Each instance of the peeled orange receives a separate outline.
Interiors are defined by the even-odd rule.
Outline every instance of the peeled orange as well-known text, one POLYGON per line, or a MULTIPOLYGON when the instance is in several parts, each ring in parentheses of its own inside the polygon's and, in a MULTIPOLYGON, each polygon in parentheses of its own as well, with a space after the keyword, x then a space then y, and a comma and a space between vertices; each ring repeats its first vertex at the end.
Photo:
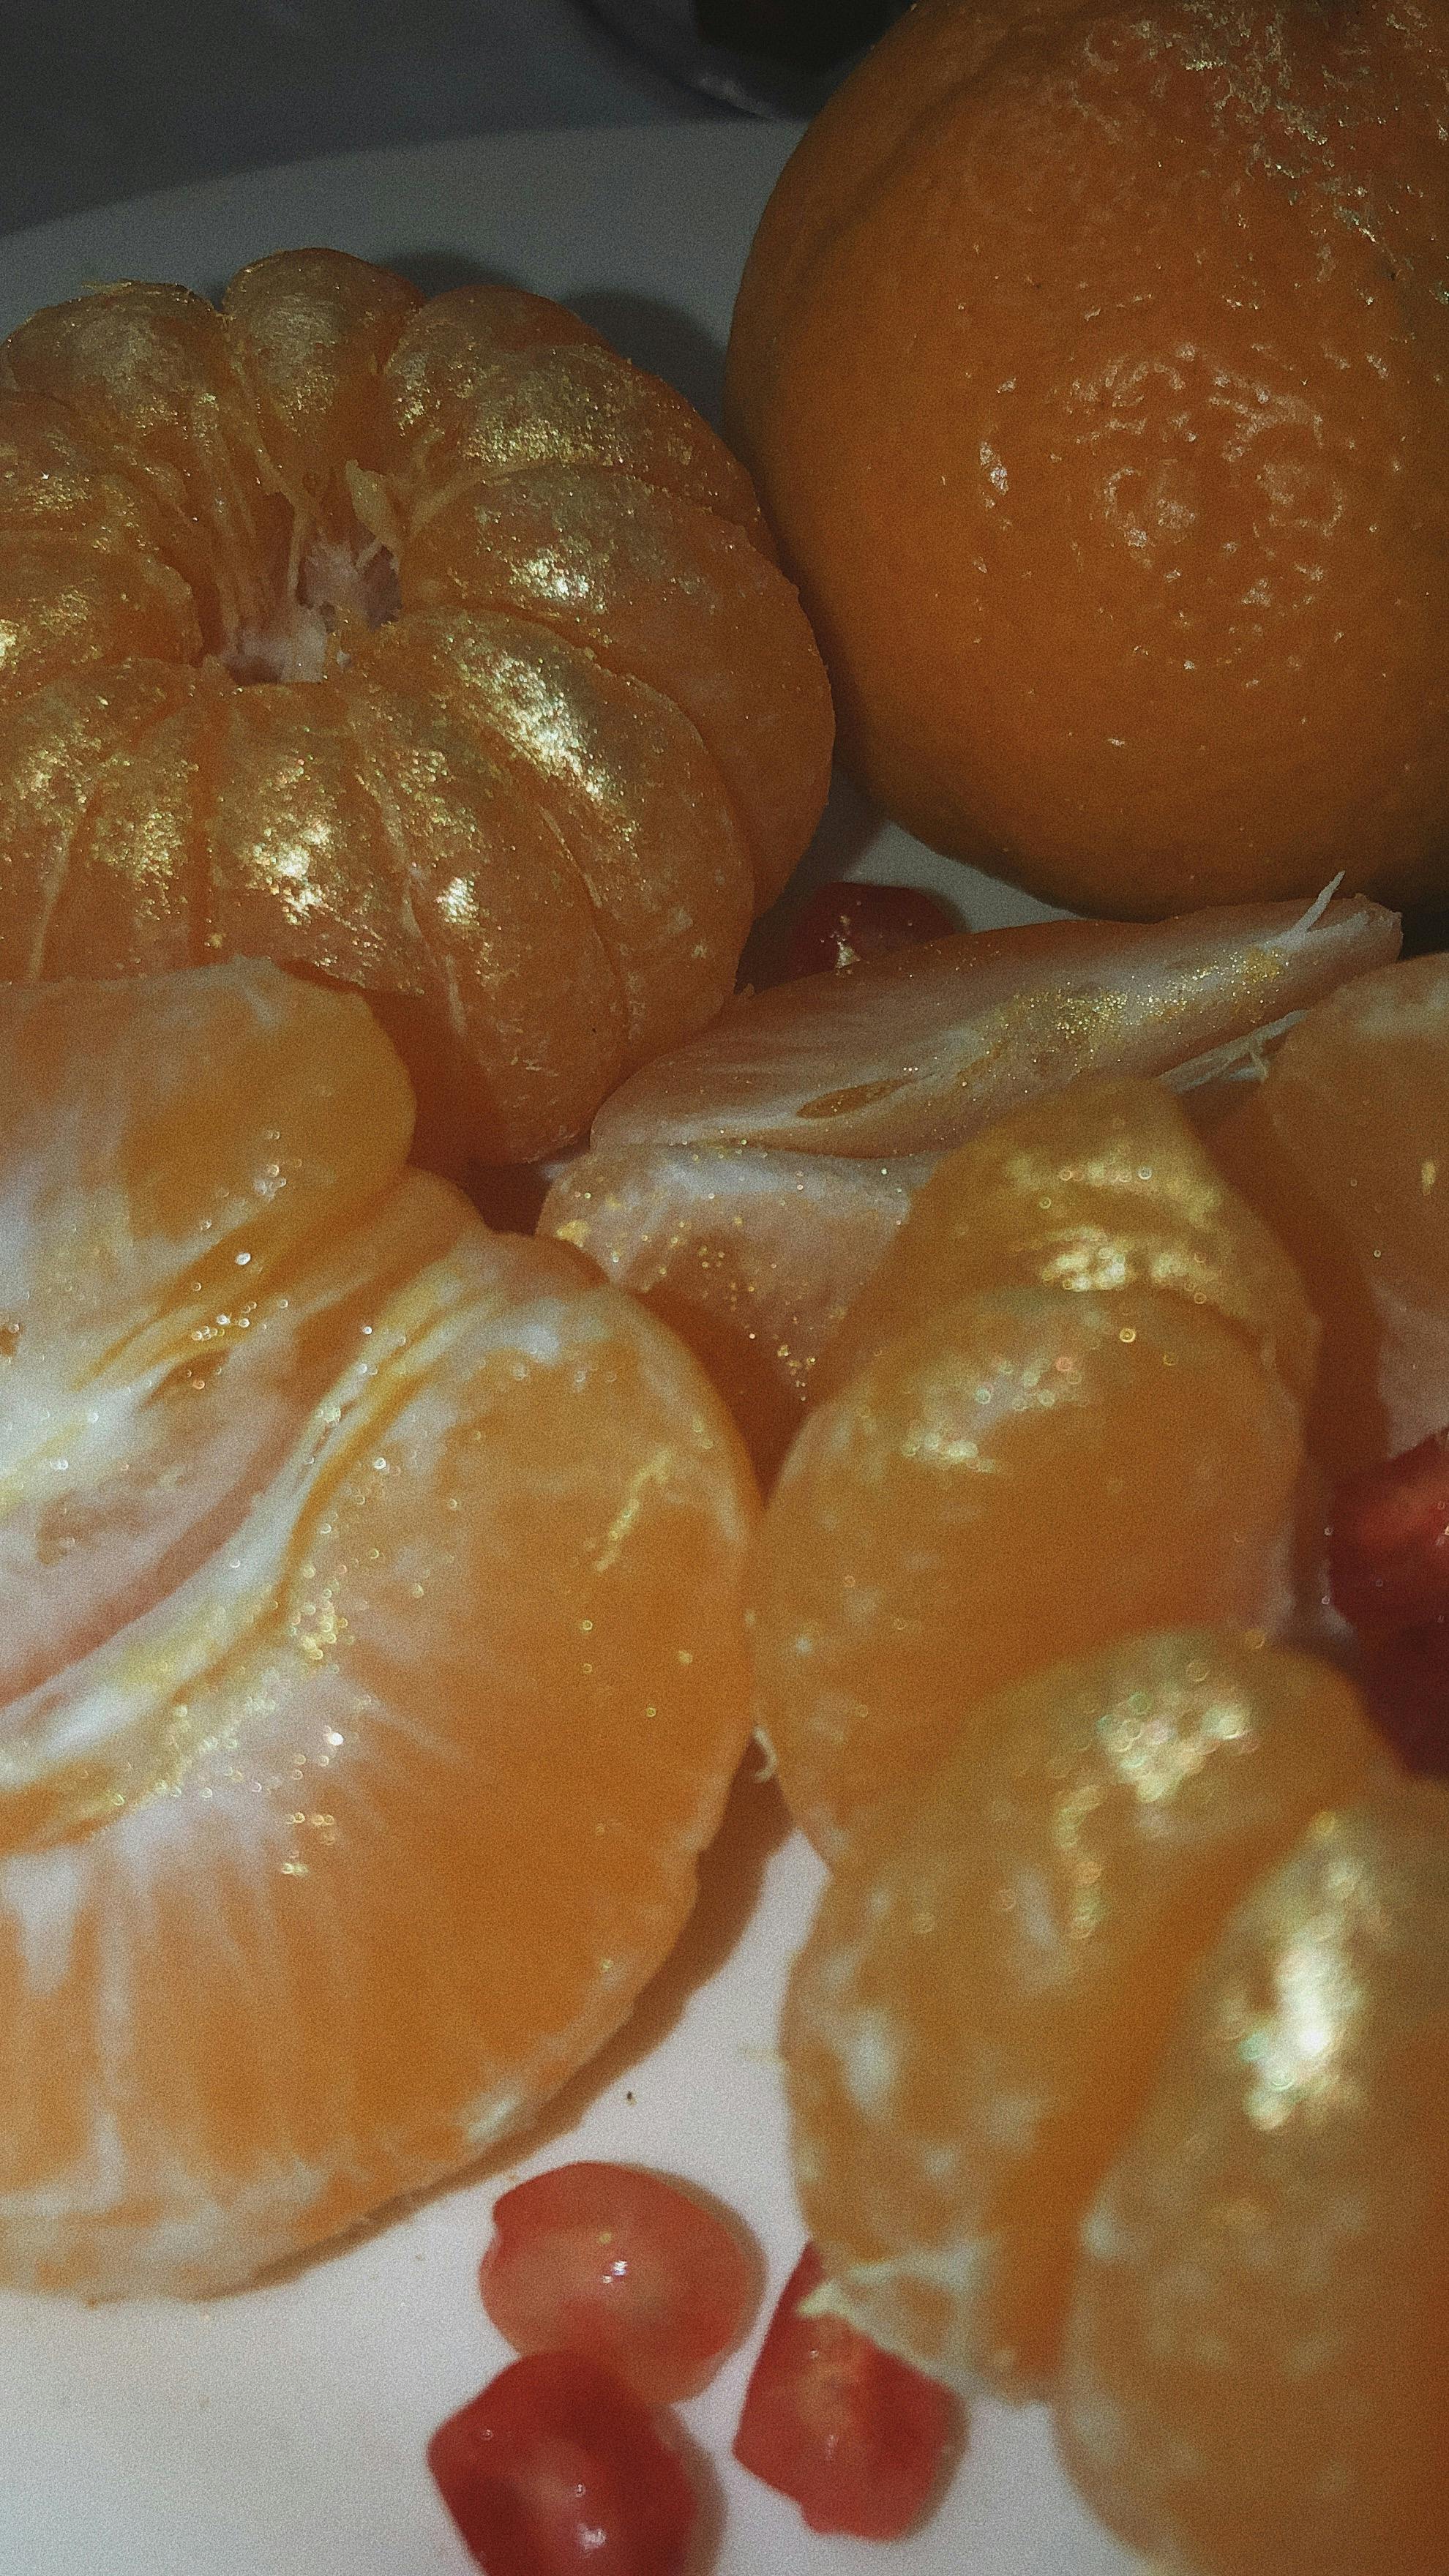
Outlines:
POLYGON ((527 1160, 576 1136, 620 1074, 708 1021, 728 993, 750 919, 776 895, 811 833, 827 786, 832 720, 824 676, 795 594, 776 566, 747 476, 680 396, 628 364, 564 309, 510 288, 477 285, 426 302, 400 278, 330 251, 296 251, 262 261, 232 281, 220 310, 176 287, 117 286, 35 315, 0 350, 0 977, 147 972, 259 954, 367 994, 407 1061, 421 1104, 420 1145, 435 1162, 527 1160))
POLYGON ((97 2294, 211 2289, 246 2278, 452 2170, 516 2127, 618 2024, 678 1930, 750 1722, 740 1602, 755 1488, 724 1408, 673 1336, 564 1248, 491 1235, 450 1185, 404 1168, 411 1104, 400 1064, 363 1005, 251 962, 168 976, 0 990, 0 2276, 97 2294))

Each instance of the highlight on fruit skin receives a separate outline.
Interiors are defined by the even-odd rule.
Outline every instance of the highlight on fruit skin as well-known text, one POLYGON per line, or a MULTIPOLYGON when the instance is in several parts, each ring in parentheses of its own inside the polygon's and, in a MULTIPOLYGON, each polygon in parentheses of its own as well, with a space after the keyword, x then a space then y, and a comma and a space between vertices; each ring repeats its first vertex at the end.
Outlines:
POLYGON ((757 1714, 791 1812, 832 1862, 871 1802, 944 1756, 967 1705, 1040 1669, 1152 1628, 1226 1624, 1275 1630, 1294 1606, 1304 1397, 1312 1380, 1317 1326, 1286 1255, 1226 1184, 1160 1084, 1097 1078, 1029 1104, 947 1159, 919 1198, 863 1303, 861 1334, 791 1448, 767 1506, 751 1568, 757 1714))
POLYGON ((820 660, 792 587, 779 571, 746 473, 679 394, 633 367, 576 316, 527 292, 481 283, 427 301, 402 279, 336 252, 304 249, 259 261, 231 281, 220 309, 175 286, 117 285, 34 315, 0 349, 0 974, 18 980, 148 972, 259 954, 367 995, 406 1060, 420 1101, 420 1149, 439 1166, 532 1159, 578 1136, 620 1075, 707 1022, 727 996, 750 920, 776 896, 810 837, 827 789, 833 718, 820 660))
POLYGON ((1449 2521, 1449 2373, 1444 2366, 1449 2280, 1449 2202, 1443 2189, 1449 2076, 1449 1791, 1423 1783, 1383 1789, 1325 1815, 1240 1904, 1203 1963, 1142 2110, 1104 2179, 1084 2223, 1057 2402, 1057 2433, 1068 2468, 1094 2510, 1135 2549, 1195 2576, 1440 2576, 1449 2521))
POLYGON ((91 2295, 209 2291, 245 2280, 451 2172, 518 2127, 619 2024, 681 1927, 751 1721, 741 1617, 744 1557, 759 1505, 737 1434, 696 1364, 665 1329, 563 1247, 492 1235, 450 1185, 404 1167, 411 1105, 403 1069, 364 1006, 252 961, 162 977, 0 988, 0 1606, 0 2278, 91 2295))
POLYGON ((1102 2175, 1147 2097, 1161 2050, 1200 1960, 1234 1904, 1325 1808, 1357 1795, 1384 1757, 1350 1685, 1326 1664, 1225 1632, 1183 1631, 1122 1639, 1094 1658, 1058 1665, 964 1709, 950 1754, 855 1823, 793 1974, 782 2028, 797 2180, 841 2313, 879 2341, 960 2389, 1019 2400, 1049 2393, 1056 2373, 1081 2220, 1102 2175))
POLYGON ((1308 909, 1287 905, 1198 914, 1165 925, 1050 923, 1005 933, 961 934, 811 977, 731 1005, 709 1029, 625 1082, 597 1114, 589 1148, 558 1171, 540 1214, 539 1229, 579 1246, 680 1332, 717 1380, 768 1483, 824 1383, 822 1355, 892 1242, 940 1157, 1008 1110, 1087 1071, 1165 1075, 1199 1120, 1230 1107, 1284 1022, 1328 992, 1397 955, 1399 921, 1369 902, 1338 899, 1308 909))
POLYGON ((843 764, 875 800, 920 837, 1073 910, 1154 917, 1199 904, 1310 894, 1333 872, 1395 904, 1443 901, 1449 865, 1449 708, 1440 643, 1449 603, 1443 476, 1449 322, 1440 293, 1449 241, 1449 17, 1441 0, 1404 12, 1387 0, 1343 8, 1299 0, 1028 0, 1002 11, 967 0, 917 0, 828 101, 789 161, 760 222, 737 297, 727 369, 727 418, 815 626, 836 692, 843 764))

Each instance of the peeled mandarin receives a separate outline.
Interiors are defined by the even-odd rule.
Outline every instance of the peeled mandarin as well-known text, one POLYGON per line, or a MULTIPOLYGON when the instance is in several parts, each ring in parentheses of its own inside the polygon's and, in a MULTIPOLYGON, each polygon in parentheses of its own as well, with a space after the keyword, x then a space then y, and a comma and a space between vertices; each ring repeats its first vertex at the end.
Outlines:
POLYGON ((362 1004, 249 962, 169 978, 0 991, 0 1489, 6 1502, 0 1569, 0 2274, 11 2283, 101 2295, 209 2291, 246 2279, 450 2172, 517 2127, 618 2025, 680 1928, 750 1722, 740 1603, 755 1489, 734 1431, 700 1371, 669 1333, 564 1247, 492 1235, 450 1186, 404 1167, 411 1104, 403 1071, 362 1004))
POLYGON ((1373 972, 1316 1004, 1282 1042, 1260 1084, 1248 1088, 1239 1111, 1215 1131, 1213 1149, 1238 1189, 1256 1206, 1290 1249, 1324 1326, 1322 1393, 1311 1422, 1312 1445, 1336 1474, 1346 1474, 1411 1448, 1449 1419, 1449 1161, 1442 1145, 1449 1111, 1449 959, 1427 955, 1373 972))
POLYGON ((1311 1391, 1318 1338, 1317 1325, 1288 1257, 1260 1219, 1226 1183, 1169 1091, 1142 1077, 1087 1077, 1007 1115, 945 1160, 915 1194, 910 1212, 825 1355, 816 1381, 823 1392, 843 1382, 870 1352, 941 1305, 980 1290, 1011 1284, 1052 1286, 1080 1294, 1137 1286, 1177 1296, 1235 1323, 1300 1401, 1311 1391))
POLYGON ((1094 2187, 1146 2095, 1156 2057, 1199 1956, 1236 1900, 1324 1805, 1357 1792, 1377 1756, 1351 1687, 1325 1664, 1226 1635, 1182 1631, 1129 1639, 1093 1660, 1057 1666, 970 1708, 945 1763, 860 1820, 826 1890, 792 1983, 783 2027, 798 2183, 842 2313, 879 2341, 958 2386, 1019 2398, 1043 2393, 1056 2365, 1079 2222, 1094 2187))
POLYGON ((1301 1444, 1297 1406, 1233 1324, 1182 1299, 1137 1288, 1077 1294, 1031 1286, 976 1295, 946 1306, 886 1345, 808 1420, 787 1458, 767 1509, 751 1576, 759 1719, 793 1812, 827 1858, 836 1858, 870 1801, 943 1756, 966 1710, 990 1692, 1148 1627, 1227 1623, 1270 1626, 1282 1612, 1301 1444))
POLYGON ((750 919, 777 894, 813 831, 827 786, 833 718, 820 660, 741 467, 679 394, 631 366, 573 314, 513 288, 476 286, 426 302, 400 278, 336 252, 308 249, 259 261, 232 281, 220 310, 178 287, 119 285, 30 317, 0 349, 0 972, 30 979, 157 971, 261 954, 367 995, 405 1058, 420 1102, 419 1155, 441 1168, 534 1159, 575 1140, 620 1077, 709 1021, 729 994, 750 919))
POLYGON ((1449 2203, 1443 2186, 1449 2131, 1449 1793, 1424 1785, 1384 1792, 1323 1818, 1238 1909, 1203 1965, 1140 2118, 1104 2181, 1084 2228, 1057 2409, 1059 2439, 1072 2474, 1097 2512, 1132 2546, 1192 2576, 1441 2576, 1449 2527, 1449 2203))

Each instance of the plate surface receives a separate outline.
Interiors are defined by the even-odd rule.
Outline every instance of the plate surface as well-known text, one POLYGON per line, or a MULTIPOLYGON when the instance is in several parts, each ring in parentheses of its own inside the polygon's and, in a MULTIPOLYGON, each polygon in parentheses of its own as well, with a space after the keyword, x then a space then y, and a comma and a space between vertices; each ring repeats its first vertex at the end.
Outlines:
MULTIPOLYGON (((821 1873, 767 1787, 742 1783, 708 1866, 695 1922, 625 2030, 516 2154, 286 2279, 202 2307, 151 2303, 104 2309, 0 2294, 6 2456, 0 2488, 0 2568, 23 2576, 463 2576, 469 2564, 422 2464, 428 2433, 509 2358, 479 2307, 474 2277, 496 2191, 524 2173, 577 2156, 627 2159, 688 2175, 738 2208, 765 2251, 772 2300, 800 2249, 772 2040, 784 1972, 807 1922, 821 1873)), ((216 289, 237 266, 277 246, 323 242, 404 268, 430 290, 493 273, 561 298, 713 414, 736 278, 794 128, 698 124, 434 145, 270 171, 70 218, 0 244, 0 331, 97 281, 150 276, 216 289)), ((739 2471, 728 2455, 755 2336, 683 2416, 716 2478, 718 2576, 1125 2576, 1139 2566, 1091 2524, 1056 2468, 1044 2413, 976 2408, 967 2457, 940 2512, 919 2535, 887 2551, 805 2532, 793 2507, 739 2471)), ((812 867, 938 883, 975 927, 1029 917, 1043 908, 928 854, 842 793, 834 799, 812 867)))

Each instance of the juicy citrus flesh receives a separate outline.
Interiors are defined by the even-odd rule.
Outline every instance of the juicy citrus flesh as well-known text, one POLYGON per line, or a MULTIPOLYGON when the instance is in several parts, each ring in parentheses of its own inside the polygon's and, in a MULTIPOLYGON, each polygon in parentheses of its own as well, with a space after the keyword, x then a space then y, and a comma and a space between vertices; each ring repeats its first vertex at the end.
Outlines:
POLYGON ((1310 921, 1291 907, 1128 930, 1055 924, 922 946, 887 976, 854 966, 736 1006, 699 1039, 662 1057, 604 1105, 591 1148, 556 1177, 538 1225, 585 1250, 680 1332, 713 1375, 743 1430, 762 1479, 771 1479, 825 1377, 822 1355, 890 1245, 941 1152, 1010 1108, 1086 1069, 1168 1074, 1197 1120, 1202 1102, 1236 1106, 1263 1030, 1329 987, 1396 953, 1396 921, 1367 903, 1331 903, 1310 921))
POLYGON ((1437 642, 1446 600, 1446 498, 1430 462, 1442 445, 1449 324, 1439 293, 1449 221, 1449 21, 1439 0, 1409 20, 1383 0, 1351 13, 1293 1, 1161 0, 1135 14, 1092 0, 984 12, 962 0, 927 0, 897 24, 816 120, 778 183, 745 268, 730 342, 728 415, 811 615, 833 678, 846 766, 910 830, 1075 909, 1151 915, 1194 904, 1315 890, 1332 872, 1402 902, 1442 889, 1449 802, 1449 704, 1437 642))
POLYGON ((828 1858, 872 1799, 943 1754, 964 1711, 986 1692, 1150 1626, 1229 1623, 1273 1626, 1288 1602, 1288 1553, 1302 1450, 1298 1408, 1233 1326, 1170 1295, 1021 1288, 965 1298, 890 1342, 810 1417, 788 1456, 766 1511, 752 1579, 758 1708, 788 1804, 828 1858))
POLYGON ((823 1357, 816 1381, 823 1395, 846 1381, 872 1352, 946 1303, 1006 1285, 1038 1285, 1078 1293, 1134 1287, 1176 1296, 1236 1323, 1301 1402, 1312 1392, 1318 1327, 1296 1272, 1275 1236, 1220 1175, 1173 1096, 1148 1079, 1088 1077, 998 1120, 944 1161, 915 1194, 908 1223, 894 1238, 823 1357))
POLYGON ((31 317, 0 354, 0 890, 0 974, 24 979, 154 971, 261 953, 368 994, 405 1056, 421 1102, 420 1142, 435 1163, 526 1159, 575 1137, 620 1074, 709 1020, 728 993, 750 918, 783 884, 824 802, 832 722, 824 676, 793 590, 778 571, 746 475, 678 394, 636 370, 563 309, 513 289, 475 286, 426 302, 400 279, 334 252, 293 252, 259 262, 231 283, 221 311, 176 287, 115 287, 31 317))
POLYGON ((1155 2062, 1200 1956, 1235 1902, 1323 1808, 1357 1793, 1380 1756, 1350 1686, 1325 1664, 1228 1635, 1177 1631, 1124 1640, 1096 1659, 1058 1666, 972 1706, 944 1763, 859 1821, 824 1896, 791 1985, 783 2029, 798 2176, 807 2223, 824 2254, 835 2300, 860 2328, 966 2391, 987 2388, 1013 2399, 1044 2393, 1055 2372, 1080 2223, 1089 2197, 1147 2095, 1155 2062))
POLYGON ((963 1711, 984 1694, 1142 1630, 1223 1622, 1274 1628, 1293 1606, 1302 1448, 1301 1399, 1312 1377, 1315 1324, 1286 1259, 1221 1181, 1180 1114, 1153 1083, 1100 1080, 1073 1086, 1000 1122, 943 1164, 922 1191, 883 1266, 841 1328, 842 1363, 788 1456, 766 1513, 752 1583, 759 1712, 791 1807, 828 1857, 870 1800, 945 1753, 963 1711))
POLYGON ((679 1929, 749 1723, 739 1600, 754 1486, 728 1417, 674 1339, 563 1248, 491 1235, 447 1184, 405 1171, 406 1083, 362 1005, 245 964, 120 986, 9 991, 2 1004, 8 1057, 38 1089, 5 1095, 7 1493, 6 1625, 22 1628, 16 1685, 0 1710, 0 1971, 8 2116, 0 2127, 0 2264, 11 2281, 102 2294, 209 2289, 248 2277, 456 2168, 517 2125, 617 2026, 679 1929), (84 1577, 74 1613, 30 1604, 58 1553, 84 1577))
POLYGON ((1449 964, 1429 954, 1382 970, 1309 1011, 1215 1137, 1213 1148, 1228 1173, 1288 1245, 1324 1325, 1323 1391, 1309 1426, 1314 1449, 1338 1475, 1410 1449, 1449 1419, 1449 1338, 1442 1288, 1449 1260, 1449 1166, 1441 1148, 1449 1096, 1449 964))
POLYGON ((1058 2430, 1073 2477, 1115 2530, 1165 2564, 1207 2576, 1439 2576, 1449 2520, 1449 2378, 1445 2366, 1449 2231, 1443 2183, 1449 2044, 1449 1795, 1427 1785, 1385 1792, 1325 1817, 1246 1899, 1207 1956, 1145 2106, 1103 2184, 1085 2225, 1058 2406, 1058 2430))

